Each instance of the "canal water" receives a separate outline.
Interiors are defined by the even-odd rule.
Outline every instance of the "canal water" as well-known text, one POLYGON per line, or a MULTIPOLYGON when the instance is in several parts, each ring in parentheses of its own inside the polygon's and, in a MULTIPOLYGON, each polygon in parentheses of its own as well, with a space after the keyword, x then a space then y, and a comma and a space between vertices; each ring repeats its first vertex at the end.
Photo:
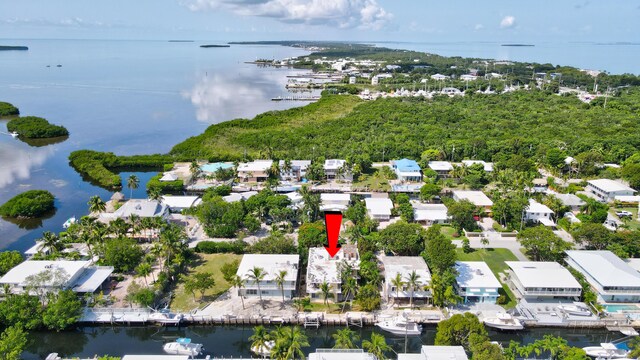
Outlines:
MULTIPOLYGON (((91 357, 95 355, 104 355, 121 356, 127 354, 162 354, 162 345, 179 337, 190 337, 194 343, 203 343, 207 354, 217 357, 251 357, 249 337, 253 334, 253 327, 227 326, 153 327, 125 327, 87 326, 61 332, 32 332, 28 349, 23 355, 23 359, 42 359, 52 351, 68 357, 91 357)), ((569 329, 537 328, 515 333, 499 332, 490 332, 491 339, 499 342, 506 347, 511 339, 525 344, 541 338, 547 334, 562 336, 573 346, 581 347, 622 338, 623 335, 609 332, 603 329, 587 329, 573 328, 569 329)), ((305 332, 309 339, 310 347, 303 349, 307 354, 317 348, 331 348, 335 344, 331 335, 340 327, 324 327, 317 329, 306 329, 305 332)), ((383 334, 395 353, 405 352, 405 338, 384 333, 372 327, 364 328, 351 328, 359 335, 360 339, 369 339, 373 331, 383 334)), ((433 345, 436 331, 436 326, 428 326, 420 337, 409 337, 406 345, 408 352, 419 352, 421 345, 433 345)), ((390 357, 396 356, 391 352, 390 357)))

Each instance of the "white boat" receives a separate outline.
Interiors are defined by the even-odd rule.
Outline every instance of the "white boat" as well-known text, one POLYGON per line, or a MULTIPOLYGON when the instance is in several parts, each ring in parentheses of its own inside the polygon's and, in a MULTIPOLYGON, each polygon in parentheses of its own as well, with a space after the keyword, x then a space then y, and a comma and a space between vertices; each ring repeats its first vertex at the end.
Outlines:
POLYGON ((275 345, 275 341, 271 340, 269 341, 268 341, 264 344, 258 347, 255 346, 251 347, 251 351, 256 354, 264 357, 268 357, 271 355, 271 351, 275 345))
POLYGON ((592 316, 592 312, 586 307, 575 303, 573 304, 562 304, 557 306, 558 309, 566 313, 571 315, 582 316, 592 316))
POLYGON ((611 343, 601 343, 600 346, 596 346, 584 347, 583 349, 588 356, 599 359, 619 359, 628 358, 629 350, 622 349, 618 348, 615 344, 611 343))
POLYGON ((63 228, 66 229, 70 227, 71 225, 76 223, 77 221, 78 220, 74 217, 72 217, 68 219, 63 223, 63 228))
POLYGON ((398 316, 393 318, 379 321, 374 325, 378 326, 381 329, 396 335, 402 335, 417 336, 421 335, 422 331, 422 326, 416 323, 411 321, 405 316, 398 316))
POLYGON ((483 321, 485 326, 502 330, 520 330, 524 329, 524 326, 520 320, 515 318, 511 315, 507 313, 497 313, 495 318, 485 318, 483 321))
POLYGON ((8 134, 15 138, 16 137, 17 137, 20 135, 16 132, 14 131, 8 134))
POLYGON ((187 355, 191 357, 199 356, 203 350, 203 345, 199 344, 191 343, 191 338, 178 338, 175 342, 171 342, 167 343, 163 346, 163 351, 168 354, 173 355, 187 355))
POLYGON ((161 311, 154 312, 150 314, 148 319, 149 321, 165 325, 177 325, 183 320, 184 316, 183 314, 179 314, 173 313, 167 310, 159 310, 161 311))

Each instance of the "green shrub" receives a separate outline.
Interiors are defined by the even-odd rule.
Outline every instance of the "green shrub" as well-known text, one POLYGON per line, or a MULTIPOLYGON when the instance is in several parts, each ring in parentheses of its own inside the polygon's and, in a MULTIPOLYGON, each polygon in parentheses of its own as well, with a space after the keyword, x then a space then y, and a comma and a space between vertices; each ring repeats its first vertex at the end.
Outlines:
POLYGON ((13 105, 9 103, 5 102, 0 102, 0 116, 6 116, 19 115, 19 109, 17 108, 13 105))
POLYGON ((195 248, 195 251, 199 253, 211 254, 216 253, 226 253, 243 254, 248 246, 248 244, 240 240, 225 242, 221 242, 205 241, 198 243, 195 248))
POLYGON ((14 197, 0 207, 0 215, 11 217, 38 217, 54 209, 54 196, 49 192, 45 190, 29 190, 14 197))
POLYGON ((28 138, 50 138, 70 135, 69 134, 68 130, 62 126, 50 124, 47 120, 39 117, 29 116, 25 117, 22 117, 10 120, 7 124, 8 131, 12 132, 16 132, 22 136, 28 138))
POLYGON ((159 181, 164 174, 160 173, 159 174, 151 178, 146 185, 147 191, 155 188, 161 190, 159 191, 163 193, 172 192, 178 192, 182 191, 184 187, 183 180, 178 179, 174 181, 159 181))

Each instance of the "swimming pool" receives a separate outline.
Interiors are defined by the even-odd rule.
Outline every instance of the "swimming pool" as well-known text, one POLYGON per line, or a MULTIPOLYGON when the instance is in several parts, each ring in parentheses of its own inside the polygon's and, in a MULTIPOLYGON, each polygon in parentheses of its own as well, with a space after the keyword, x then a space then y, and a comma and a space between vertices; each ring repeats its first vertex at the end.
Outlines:
POLYGON ((214 173, 219 169, 228 169, 233 167, 233 163, 209 163, 205 164, 200 167, 201 171, 205 172, 214 173))
POLYGON ((604 304, 603 306, 606 311, 611 313, 614 312, 620 312, 634 310, 640 310, 637 306, 633 305, 620 305, 608 304, 604 304))

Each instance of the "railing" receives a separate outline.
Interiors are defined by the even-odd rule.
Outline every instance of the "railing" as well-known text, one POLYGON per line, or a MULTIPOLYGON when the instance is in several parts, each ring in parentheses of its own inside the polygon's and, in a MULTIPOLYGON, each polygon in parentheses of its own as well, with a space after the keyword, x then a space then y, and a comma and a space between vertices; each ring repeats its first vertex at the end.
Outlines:
POLYGON ((581 292, 581 290, 569 291, 526 291, 526 289, 523 293, 524 296, 530 296, 534 295, 538 296, 543 295, 552 295, 571 296, 580 296, 581 292))

